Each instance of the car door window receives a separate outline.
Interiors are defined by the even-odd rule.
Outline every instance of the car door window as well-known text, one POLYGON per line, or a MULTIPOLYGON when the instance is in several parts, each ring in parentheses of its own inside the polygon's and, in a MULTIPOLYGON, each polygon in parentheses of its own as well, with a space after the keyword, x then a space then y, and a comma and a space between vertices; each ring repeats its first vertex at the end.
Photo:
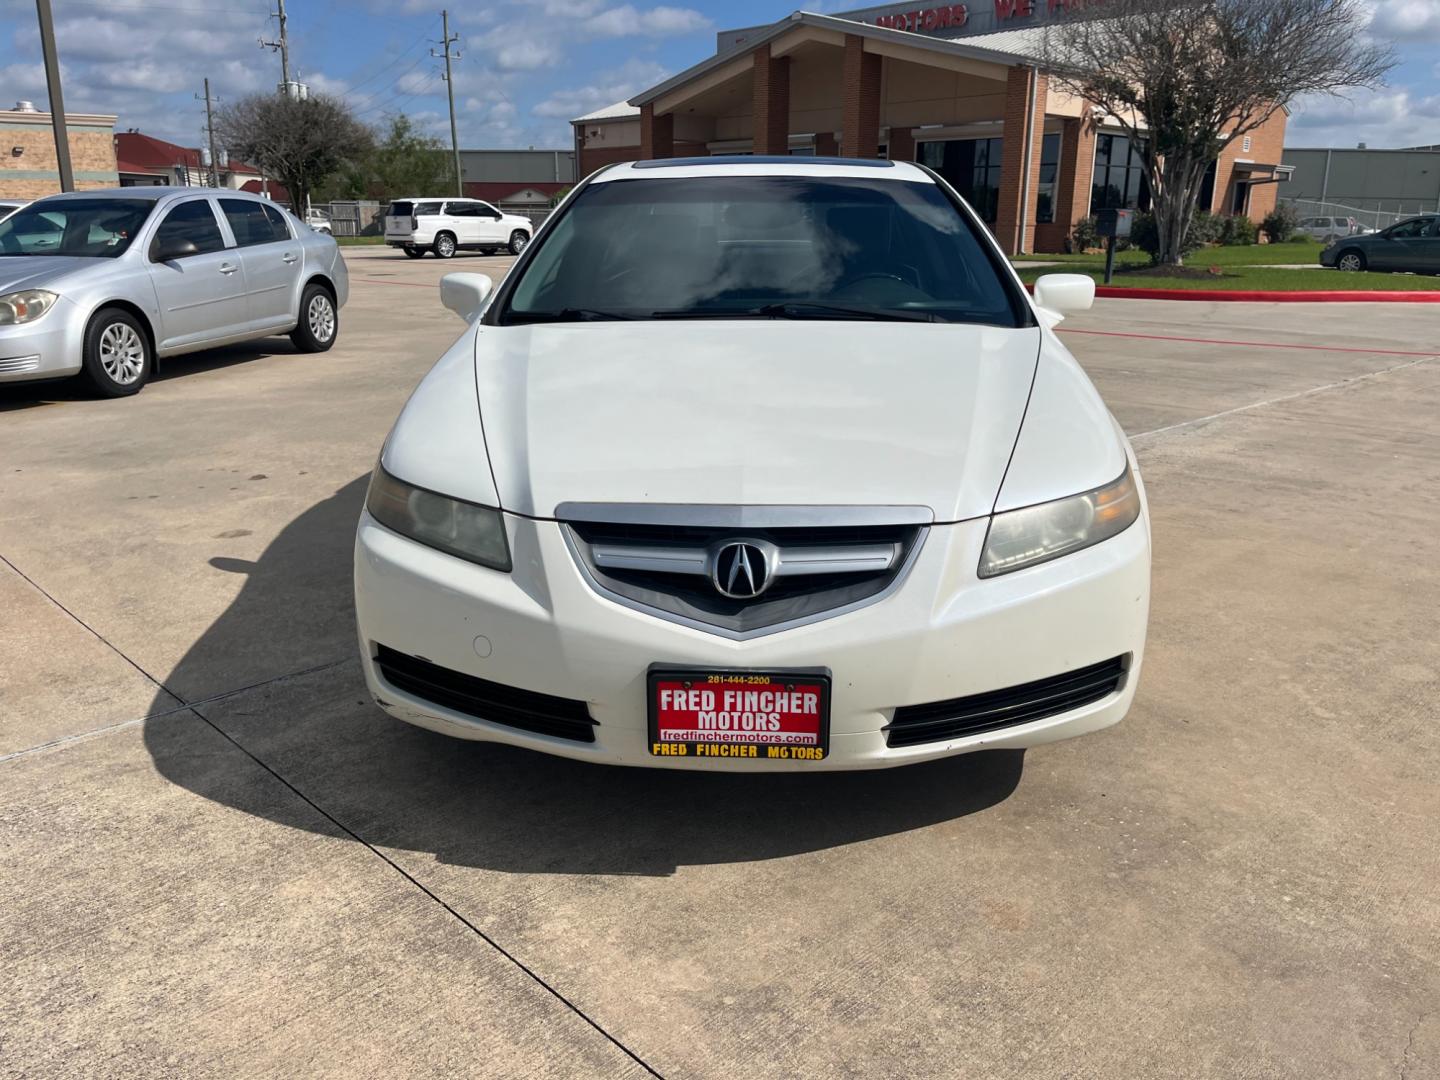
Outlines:
POLYGON ((493 220, 497 220, 502 216, 499 210, 488 204, 477 204, 477 209, 480 216, 493 220))
POLYGON ((440 204, 435 202, 415 203, 414 214, 415 217, 439 215, 440 211, 440 204))
POLYGON ((292 238, 291 229, 283 214, 275 207, 261 204, 265 215, 270 225, 270 232, 272 241, 284 241, 292 238))
POLYGON ((1403 222, 1391 228, 1387 233, 1389 237, 1397 239, 1419 237, 1427 225, 1426 219, 1416 219, 1411 221, 1403 222))
POLYGON ((461 203, 452 203, 448 205, 448 212, 450 216, 455 217, 474 218, 480 216, 479 209, 475 204, 461 203))
POLYGON ((262 204, 248 200, 221 198, 218 203, 231 228, 238 246, 243 247, 269 243, 276 239, 262 204))
POLYGON ((226 245, 209 199, 201 198, 182 203, 172 209, 157 229, 153 250, 163 246, 173 240, 185 239, 194 243, 199 254, 224 250, 226 245))
POLYGON ((1435 239, 1440 238, 1440 218, 1431 218, 1421 235, 1425 238, 1430 239, 1435 239))

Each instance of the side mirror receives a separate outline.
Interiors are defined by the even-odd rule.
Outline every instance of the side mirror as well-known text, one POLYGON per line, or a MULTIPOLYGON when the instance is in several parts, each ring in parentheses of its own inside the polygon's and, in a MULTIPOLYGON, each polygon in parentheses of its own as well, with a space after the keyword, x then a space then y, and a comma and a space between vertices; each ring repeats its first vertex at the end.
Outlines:
POLYGON ((445 307, 457 314, 468 323, 473 323, 482 313, 494 286, 491 277, 476 273, 452 273, 443 276, 440 283, 441 299, 445 307))
POLYGON ((1096 289, 1094 279, 1086 275, 1074 274, 1049 274, 1039 278, 1034 284, 1034 298, 1036 306, 1056 316, 1056 323, 1068 315, 1090 310, 1093 305, 1096 289))
POLYGON ((198 254, 199 250, 194 242, 185 238, 175 237, 162 242, 157 241, 152 254, 152 261, 161 262, 166 262, 198 254))

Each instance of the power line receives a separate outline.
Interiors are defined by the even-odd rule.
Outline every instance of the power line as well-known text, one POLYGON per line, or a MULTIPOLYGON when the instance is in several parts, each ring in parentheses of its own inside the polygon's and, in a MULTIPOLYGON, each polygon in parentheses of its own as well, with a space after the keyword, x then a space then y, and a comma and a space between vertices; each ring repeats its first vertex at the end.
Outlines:
MULTIPOLYGON (((424 44, 430 31, 427 29, 402 50, 396 54, 394 59, 384 66, 358 82, 349 87, 347 93, 353 94, 358 88, 365 85, 400 63, 415 47, 424 44)), ((420 59, 424 59, 423 55, 420 59)))
POLYGON ((397 90, 401 94, 405 93, 400 88, 400 84, 404 79, 408 75, 425 60, 429 58, 427 54, 421 54, 412 62, 410 66, 400 73, 390 85, 384 88, 365 95, 361 95, 358 102, 352 100, 352 108, 357 104, 363 104, 367 102, 373 104, 376 100, 397 90))
POLYGON ((432 90, 434 83, 440 79, 440 74, 436 72, 431 74, 421 88, 409 94, 400 95, 358 112, 354 115, 361 116, 380 110, 399 107, 415 98, 429 94, 432 90))

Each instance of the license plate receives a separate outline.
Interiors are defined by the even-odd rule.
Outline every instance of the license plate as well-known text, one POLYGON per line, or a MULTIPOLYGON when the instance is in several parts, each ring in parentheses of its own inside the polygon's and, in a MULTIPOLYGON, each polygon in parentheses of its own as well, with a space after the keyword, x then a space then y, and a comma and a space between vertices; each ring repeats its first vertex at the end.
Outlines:
POLYGON ((651 755, 722 760, 823 760, 828 754, 830 683, 829 671, 803 670, 762 672, 652 668, 648 678, 650 751, 651 755))

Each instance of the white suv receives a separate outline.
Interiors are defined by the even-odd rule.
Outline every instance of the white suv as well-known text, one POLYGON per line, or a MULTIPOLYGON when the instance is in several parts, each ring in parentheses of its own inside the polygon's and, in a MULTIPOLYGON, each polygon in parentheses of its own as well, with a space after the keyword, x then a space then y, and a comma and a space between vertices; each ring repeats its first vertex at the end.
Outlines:
POLYGON ((430 249, 439 258, 450 258, 460 249, 494 252, 504 250, 518 256, 528 244, 534 228, 528 217, 504 214, 487 202, 470 199, 405 199, 392 202, 387 211, 384 230, 386 245, 402 248, 409 257, 420 258, 430 249))

